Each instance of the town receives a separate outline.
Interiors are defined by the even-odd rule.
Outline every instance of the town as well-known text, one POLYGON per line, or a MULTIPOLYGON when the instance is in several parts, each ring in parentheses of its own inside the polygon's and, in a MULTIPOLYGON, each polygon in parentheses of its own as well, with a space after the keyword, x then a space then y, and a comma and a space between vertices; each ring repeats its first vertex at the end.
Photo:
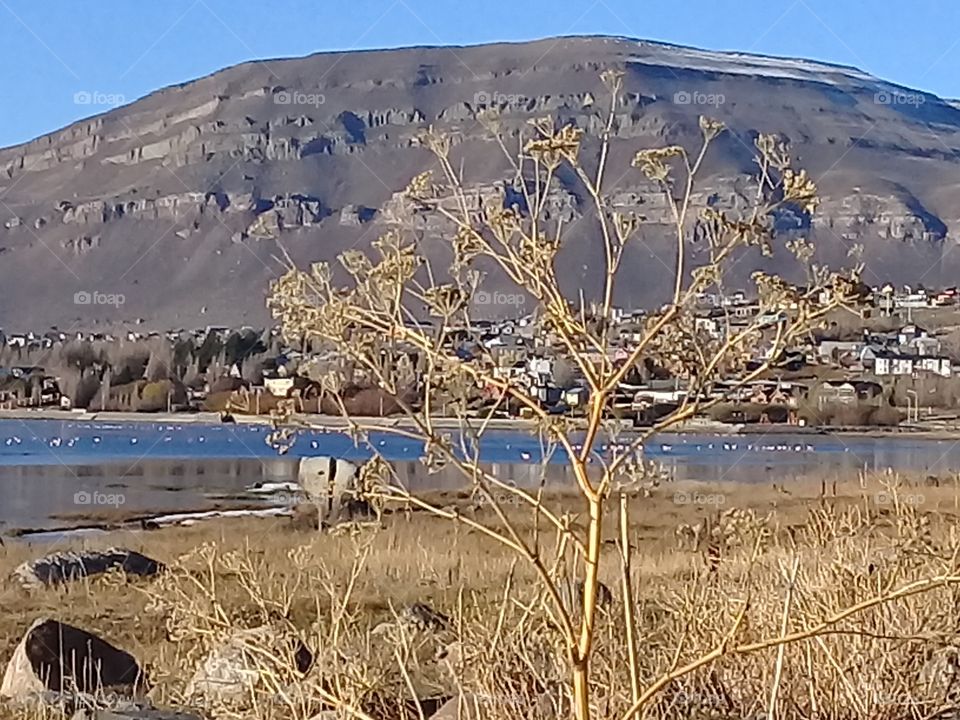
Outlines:
MULTIPOLYGON (((383 416, 402 414, 405 407, 418 406, 421 371, 417 354, 410 348, 394 366, 399 387, 409 388, 404 398, 391 395, 328 347, 284 343, 277 330, 210 326, 203 329, 116 333, 48 331, 4 334, 0 354, 0 408, 7 410, 63 410, 79 412, 213 412, 225 417, 269 415, 282 400, 293 400, 296 412, 328 415, 383 416)), ((772 345, 760 342, 747 365, 749 370, 769 361, 770 368, 748 382, 735 375, 713 384, 703 399, 712 401, 699 421, 730 425, 783 424, 798 426, 946 428, 956 421, 960 387, 960 295, 956 287, 935 290, 887 285, 871 288, 858 311, 838 310, 823 328, 772 358, 772 345)), ((449 351, 463 363, 483 363, 493 376, 527 389, 551 413, 578 416, 588 402, 588 390, 578 370, 558 352, 555 339, 540 331, 532 315, 510 319, 472 320, 465 327, 447 328, 449 351)), ((677 408, 690 392, 686 381, 645 360, 621 382, 609 415, 639 426, 651 425, 677 408)), ((765 317, 756 301, 740 291, 699 297, 695 314, 696 332, 712 340, 747 327, 775 327, 778 317, 765 317)), ((615 364, 623 361, 642 336, 646 312, 615 309, 607 357, 615 364)), ((508 404, 493 406, 493 389, 477 387, 469 399, 467 413, 523 417, 526 409, 508 404)), ((435 414, 454 412, 438 402, 435 414)))

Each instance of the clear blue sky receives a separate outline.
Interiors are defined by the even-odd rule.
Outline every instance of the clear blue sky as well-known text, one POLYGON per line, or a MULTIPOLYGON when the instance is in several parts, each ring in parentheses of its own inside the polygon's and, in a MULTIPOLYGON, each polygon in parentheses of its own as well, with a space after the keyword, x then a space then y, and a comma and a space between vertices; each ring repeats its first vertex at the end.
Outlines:
POLYGON ((533 39, 562 34, 601 34, 622 35, 715 49, 804 57, 857 66, 884 79, 952 98, 960 98, 960 2, 956 0, 583 0, 456 1, 452 0, 351 0, 347 2, 275 0, 0 0, 0 146, 21 142, 105 109, 103 104, 118 96, 130 101, 160 87, 185 81, 249 59, 305 55, 316 51, 533 39))

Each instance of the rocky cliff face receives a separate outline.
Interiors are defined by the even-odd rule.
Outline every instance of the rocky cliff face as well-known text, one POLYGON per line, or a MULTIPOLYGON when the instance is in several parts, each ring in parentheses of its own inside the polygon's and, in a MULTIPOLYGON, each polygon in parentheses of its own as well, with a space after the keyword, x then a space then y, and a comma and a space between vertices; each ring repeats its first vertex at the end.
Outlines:
MULTIPOLYGON (((241 65, 150 96, 20 146, 0 150, 0 305, 7 329, 56 324, 62 327, 137 321, 164 327, 265 321, 263 301, 268 281, 282 271, 276 257, 285 251, 298 261, 329 259, 344 248, 367 245, 395 215, 398 191, 434 162, 417 138, 428 124, 450 133, 478 199, 502 191, 506 165, 477 116, 479 109, 498 107, 502 132, 514 146, 529 129, 528 120, 548 114, 596 133, 609 100, 598 75, 608 67, 626 70, 626 92, 617 100, 609 183, 613 205, 643 213, 652 225, 627 263, 632 280, 617 299, 622 304, 654 303, 665 286, 673 246, 655 228, 667 220, 663 201, 628 163, 637 149, 665 143, 693 143, 699 114, 715 116, 731 128, 715 146, 697 202, 736 208, 750 188, 752 142, 758 132, 780 132, 823 191, 823 204, 814 219, 784 218, 785 226, 813 237, 827 259, 841 258, 853 242, 865 245, 869 281, 947 282, 960 263, 952 250, 960 232, 960 110, 955 103, 887 84, 855 69, 805 61, 709 52, 616 38, 572 38, 523 44, 330 54, 241 65), (123 294, 122 306, 74 305, 74 292, 123 294)), ((549 213, 577 229, 560 263, 587 294, 599 286, 602 252, 589 219, 576 180, 562 176, 551 190, 549 213)), ((417 228, 442 259, 441 227, 423 221, 417 228)), ((750 257, 737 267, 744 277, 762 261, 750 257)))

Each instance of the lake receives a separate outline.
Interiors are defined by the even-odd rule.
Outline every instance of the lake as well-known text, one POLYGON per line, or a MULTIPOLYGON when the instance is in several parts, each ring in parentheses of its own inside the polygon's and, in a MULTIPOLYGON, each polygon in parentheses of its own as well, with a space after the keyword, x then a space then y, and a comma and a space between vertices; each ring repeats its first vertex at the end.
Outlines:
MULTIPOLYGON (((303 431, 291 449, 282 456, 266 442, 270 428, 263 425, 0 419, 0 533, 15 528, 59 527, 79 524, 81 518, 108 515, 122 496, 122 514, 134 516, 195 510, 225 509, 275 504, 277 499, 246 491, 257 483, 295 480, 299 457, 327 455, 359 461, 371 456, 371 448, 357 445, 345 434, 332 430, 303 431)), ((643 456, 661 463, 674 478, 710 481, 781 482, 812 476, 838 478, 863 469, 885 469, 940 475, 960 471, 960 440, 915 438, 903 434, 880 437, 842 435, 777 433, 768 435, 663 434, 648 442, 643 456)), ((480 444, 480 459, 491 472, 512 483, 532 485, 541 481, 540 463, 548 451, 538 438, 519 431, 497 430, 486 433, 480 444)), ((452 489, 462 486, 462 476, 451 468, 431 475, 421 466, 422 443, 384 431, 370 434, 370 443, 394 465, 400 478, 414 489, 452 489)), ((546 482, 554 487, 573 483, 562 451, 547 456, 546 482)), ((599 451, 607 456, 613 448, 600 443, 599 451)))

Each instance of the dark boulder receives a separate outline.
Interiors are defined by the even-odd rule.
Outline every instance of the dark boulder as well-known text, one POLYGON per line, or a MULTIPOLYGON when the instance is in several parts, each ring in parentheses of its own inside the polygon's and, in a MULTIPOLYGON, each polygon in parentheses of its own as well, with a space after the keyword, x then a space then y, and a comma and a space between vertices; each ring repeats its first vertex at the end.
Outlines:
MULTIPOLYGON (((95 694, 107 690, 134 694, 146 685, 145 674, 133 656, 89 632, 55 620, 48 619, 36 622, 23 639, 22 651, 35 679, 46 689, 55 692, 76 692, 95 694)), ((20 672, 25 672, 28 668, 20 666, 20 672)), ((36 682, 18 685, 25 687, 36 682)), ((9 697, 15 693, 3 693, 9 697)))
POLYGON ((162 571, 164 566, 159 562, 137 552, 125 549, 110 548, 102 551, 64 552, 54 553, 22 564, 14 571, 13 576, 24 588, 35 588, 66 583, 118 569, 128 575, 150 577, 162 571))

